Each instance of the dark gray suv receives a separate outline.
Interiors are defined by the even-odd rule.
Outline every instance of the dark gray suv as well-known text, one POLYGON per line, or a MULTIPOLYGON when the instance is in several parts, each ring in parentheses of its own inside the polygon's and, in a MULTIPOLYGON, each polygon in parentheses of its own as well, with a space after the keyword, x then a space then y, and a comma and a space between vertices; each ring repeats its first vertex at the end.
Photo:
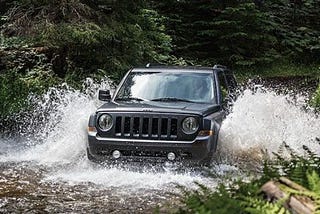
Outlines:
POLYGON ((89 159, 94 161, 115 160, 167 161, 183 161, 203 163, 208 163, 214 155, 217 148, 218 136, 221 124, 228 111, 231 96, 236 88, 236 82, 232 72, 223 66, 205 67, 185 67, 149 66, 141 68, 132 68, 123 79, 112 97, 109 90, 99 90, 99 99, 106 102, 95 113, 90 116, 88 128, 88 135, 87 154, 89 159))

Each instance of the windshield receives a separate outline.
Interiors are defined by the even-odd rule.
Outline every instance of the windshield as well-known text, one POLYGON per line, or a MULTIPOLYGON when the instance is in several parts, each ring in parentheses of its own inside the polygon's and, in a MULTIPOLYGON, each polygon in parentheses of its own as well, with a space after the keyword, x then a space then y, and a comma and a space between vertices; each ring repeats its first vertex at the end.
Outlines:
POLYGON ((174 73, 172 72, 131 72, 128 76, 116 96, 115 100, 135 100, 140 101, 144 100, 151 101, 164 101, 162 102, 178 101, 206 103, 213 103, 215 100, 213 73, 201 73, 179 72, 174 73))

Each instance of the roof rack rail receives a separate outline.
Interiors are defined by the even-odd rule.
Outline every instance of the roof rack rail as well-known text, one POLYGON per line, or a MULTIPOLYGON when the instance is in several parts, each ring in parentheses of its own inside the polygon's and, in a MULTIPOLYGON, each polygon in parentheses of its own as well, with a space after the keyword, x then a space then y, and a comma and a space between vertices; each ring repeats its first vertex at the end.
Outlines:
POLYGON ((227 67, 225 66, 216 64, 216 65, 213 66, 213 69, 227 69, 227 67))
POLYGON ((147 68, 152 67, 158 67, 167 66, 165 64, 159 63, 148 63, 144 66, 147 68))

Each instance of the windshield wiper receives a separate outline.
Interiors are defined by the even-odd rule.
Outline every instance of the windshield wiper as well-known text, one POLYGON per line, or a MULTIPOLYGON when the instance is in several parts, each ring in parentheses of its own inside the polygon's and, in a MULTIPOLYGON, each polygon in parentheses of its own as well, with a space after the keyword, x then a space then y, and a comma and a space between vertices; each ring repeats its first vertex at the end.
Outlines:
POLYGON ((136 97, 120 97, 122 98, 117 98, 114 100, 119 101, 133 101, 131 100, 140 101, 147 101, 147 100, 142 98, 136 97))
POLYGON ((153 101, 168 102, 187 102, 194 103, 194 101, 192 101, 185 99, 178 98, 172 97, 162 97, 164 98, 158 98, 150 100, 153 101))

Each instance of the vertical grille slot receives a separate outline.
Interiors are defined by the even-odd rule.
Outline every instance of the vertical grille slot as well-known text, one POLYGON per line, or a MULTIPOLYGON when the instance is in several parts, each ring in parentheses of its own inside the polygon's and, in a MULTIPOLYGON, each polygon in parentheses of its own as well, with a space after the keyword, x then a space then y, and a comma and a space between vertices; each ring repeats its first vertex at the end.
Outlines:
POLYGON ((169 138, 170 137, 171 127, 171 118, 168 119, 167 132, 167 137, 169 138))
POLYGON ((162 138, 166 138, 167 137, 168 127, 168 119, 166 118, 162 118, 161 121, 161 136, 162 138))
POLYGON ((133 136, 135 137, 139 137, 139 132, 140 122, 140 118, 138 117, 134 117, 133 124, 133 136))
POLYGON ((152 128, 151 135, 153 138, 157 138, 158 137, 159 123, 159 118, 153 118, 152 121, 152 128))
POLYGON ((116 136, 121 136, 121 129, 122 117, 116 117, 115 133, 116 136))
POLYGON ((124 130, 123 133, 125 137, 130 136, 130 117, 125 117, 124 122, 124 130))
POLYGON ((171 120, 170 135, 171 138, 177 138, 177 119, 173 118, 171 120))
POLYGON ((149 118, 143 118, 142 131, 142 137, 148 137, 149 123, 149 118))

